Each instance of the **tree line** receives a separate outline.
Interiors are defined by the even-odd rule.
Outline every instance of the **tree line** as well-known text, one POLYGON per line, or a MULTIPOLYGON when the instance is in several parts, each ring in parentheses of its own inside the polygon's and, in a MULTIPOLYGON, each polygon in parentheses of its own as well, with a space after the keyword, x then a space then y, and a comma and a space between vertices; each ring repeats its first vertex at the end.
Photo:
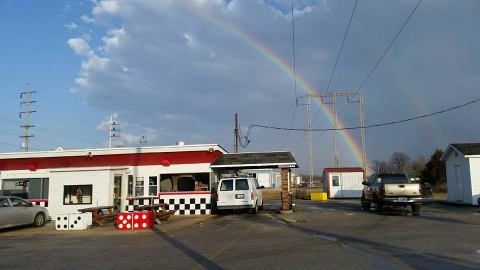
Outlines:
POLYGON ((446 182, 446 176, 445 161, 440 160, 443 153, 443 151, 437 148, 428 161, 424 157, 419 157, 415 159, 411 159, 408 155, 402 152, 394 152, 388 161, 382 160, 374 160, 374 166, 373 170, 377 173, 405 173, 412 178, 419 178, 422 183, 428 183, 435 186, 446 182))

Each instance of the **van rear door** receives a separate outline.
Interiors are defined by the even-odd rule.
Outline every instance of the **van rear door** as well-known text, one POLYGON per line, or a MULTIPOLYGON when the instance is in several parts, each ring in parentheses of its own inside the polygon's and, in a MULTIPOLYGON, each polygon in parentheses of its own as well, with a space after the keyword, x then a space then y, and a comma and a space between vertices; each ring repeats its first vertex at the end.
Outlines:
POLYGON ((225 180, 221 180, 221 181, 218 193, 218 200, 217 205, 220 206, 226 206, 235 205, 234 184, 234 180, 232 179, 223 179, 225 180))
POLYGON ((235 179, 235 193, 236 205, 251 205, 251 194, 250 187, 248 179, 245 178, 235 179))

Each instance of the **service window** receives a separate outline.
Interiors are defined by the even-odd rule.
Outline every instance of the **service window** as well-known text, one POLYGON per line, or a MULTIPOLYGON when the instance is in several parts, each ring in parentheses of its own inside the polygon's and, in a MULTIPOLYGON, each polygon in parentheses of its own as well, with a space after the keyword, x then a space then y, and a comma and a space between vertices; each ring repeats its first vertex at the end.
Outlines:
POLYGON ((249 190, 248 180, 246 179, 237 179, 235 182, 235 190, 249 190))
POLYGON ((91 204, 92 202, 92 194, 93 186, 91 185, 65 185, 64 188, 64 205, 79 204, 91 204))
POLYGON ((149 179, 149 195, 157 195, 157 179, 159 179, 155 176, 150 176, 149 179))
POLYGON ((135 190, 135 196, 144 196, 144 177, 136 177, 135 190))
POLYGON ((127 192, 127 197, 133 197, 133 175, 128 175, 128 179, 127 192))
POLYGON ((332 176, 332 186, 339 186, 339 176, 335 175, 336 176, 332 176))
POLYGON ((233 189, 233 180, 223 180, 220 188, 220 191, 232 191, 233 189))

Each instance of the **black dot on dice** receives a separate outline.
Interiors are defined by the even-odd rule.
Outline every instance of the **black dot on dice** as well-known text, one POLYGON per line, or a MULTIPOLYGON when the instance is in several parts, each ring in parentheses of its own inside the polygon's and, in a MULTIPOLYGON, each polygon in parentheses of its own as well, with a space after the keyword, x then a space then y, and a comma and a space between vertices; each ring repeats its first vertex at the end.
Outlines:
POLYGON ((62 227, 59 225, 57 225, 57 228, 60 229, 62 227))
POLYGON ((59 217, 57 217, 57 220, 60 221, 62 219, 59 217))
MULTIPOLYGON (((75 221, 74 220, 74 224, 77 224, 79 222, 75 221)), ((73 225, 72 226, 73 228, 73 225)))
POLYGON ((71 225, 70 228, 74 228, 74 225, 71 225))
POLYGON ((64 220, 67 220, 67 217, 64 217, 64 220))
POLYGON ((64 225, 65 230, 68 226, 66 225, 64 225))
POLYGON ((81 220, 81 217, 80 216, 76 219, 81 220))

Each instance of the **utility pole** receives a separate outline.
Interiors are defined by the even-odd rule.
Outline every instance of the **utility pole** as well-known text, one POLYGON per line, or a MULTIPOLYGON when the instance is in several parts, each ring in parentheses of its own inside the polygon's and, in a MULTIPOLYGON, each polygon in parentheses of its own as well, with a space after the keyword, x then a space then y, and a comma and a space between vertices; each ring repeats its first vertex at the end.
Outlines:
POLYGON ((113 115, 112 114, 110 118, 109 129, 109 148, 112 148, 113 144, 113 139, 121 137, 120 136, 120 128, 119 130, 120 123, 114 121, 113 115))
POLYGON ((309 174, 309 186, 312 187, 313 185, 313 154, 312 133, 312 124, 311 103, 311 94, 300 98, 306 98, 306 103, 298 103, 298 105, 301 105, 306 106, 307 112, 307 136, 308 152, 309 174))
POLYGON ((238 153, 239 139, 239 130, 238 117, 238 113, 235 113, 235 120, 234 137, 234 153, 238 153))
POLYGON ((24 139, 23 144, 22 146, 25 152, 29 152, 30 138, 34 137, 34 135, 30 134, 29 129, 35 126, 30 124, 30 114, 37 111, 34 111, 30 110, 31 104, 35 103, 36 101, 30 99, 31 95, 36 93, 36 91, 32 91, 30 90, 30 86, 27 82, 25 91, 20 93, 20 98, 22 101, 24 97, 25 99, 26 100, 20 102, 20 112, 19 117, 21 118, 23 114, 25 120, 24 125, 20 126, 24 129, 24 134, 19 137, 24 139), (24 109, 23 111, 21 110, 24 109))
MULTIPOLYGON (((362 91, 337 91, 323 94, 313 95, 320 97, 322 104, 333 104, 334 118, 334 129, 339 129, 338 128, 337 101, 337 97, 346 97, 349 103, 359 103, 360 125, 363 128, 360 128, 361 141, 362 153, 362 167, 366 173, 367 171, 367 162, 365 140, 365 129, 364 103, 364 99, 362 91), (329 98, 333 101, 327 103, 324 98, 329 98), (358 100, 352 99, 356 97, 358 100)), ((335 130, 334 133, 335 165, 338 167, 340 163, 338 149, 337 130, 335 130)))

